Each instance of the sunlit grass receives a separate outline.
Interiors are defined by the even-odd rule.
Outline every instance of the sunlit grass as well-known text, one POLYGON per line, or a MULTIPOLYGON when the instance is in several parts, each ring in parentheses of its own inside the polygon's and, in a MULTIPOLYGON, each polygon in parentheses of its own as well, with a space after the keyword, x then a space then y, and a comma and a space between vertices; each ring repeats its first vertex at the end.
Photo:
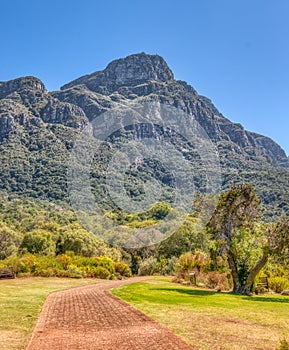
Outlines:
POLYGON ((156 278, 155 280, 127 285, 114 289, 112 293, 130 303, 179 335, 197 349, 265 349, 276 349, 281 338, 287 337, 289 340, 289 297, 284 297, 277 295, 265 295, 253 297, 248 297, 226 293, 219 293, 212 291, 192 288, 172 283, 166 278, 156 278))
POLYGON ((48 294, 54 291, 95 283, 95 280, 87 279, 35 278, 24 278, 26 279, 0 280, 0 350, 17 350, 24 349, 28 341, 35 324, 44 301, 48 294))

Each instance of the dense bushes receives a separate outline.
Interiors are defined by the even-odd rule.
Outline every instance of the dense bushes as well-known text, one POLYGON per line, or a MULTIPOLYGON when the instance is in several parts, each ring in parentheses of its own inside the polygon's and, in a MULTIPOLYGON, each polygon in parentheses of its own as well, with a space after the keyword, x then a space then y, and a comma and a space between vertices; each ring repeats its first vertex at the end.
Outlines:
MULTIPOLYGON (((203 228, 195 215, 189 215, 181 227, 166 239, 158 244, 147 247, 127 250, 118 247, 114 249, 99 239, 103 237, 112 244, 117 245, 114 239, 114 233, 102 227, 99 214, 94 215, 91 225, 99 231, 99 235, 93 235, 82 227, 78 222, 76 216, 65 203, 38 202, 30 199, 20 199, 16 197, 5 195, 0 191, 0 266, 14 266, 18 276, 28 275, 43 276, 109 278, 119 278, 131 276, 131 268, 134 274, 143 275, 168 275, 177 274, 176 280, 186 283, 193 283, 211 288, 228 290, 231 286, 230 270, 226 258, 220 254, 220 244, 210 236, 210 231, 203 228)), ((169 215, 175 215, 174 209, 164 202, 160 202, 150 207, 146 212, 129 214, 122 211, 108 211, 104 214, 123 226, 123 239, 127 239, 126 230, 144 226, 151 225, 169 215)), ((281 263, 273 256, 262 273, 269 277, 270 288, 277 293, 289 288, 289 268, 286 262, 281 263)), ((247 264, 249 260, 256 257, 247 246, 253 247, 252 241, 247 239, 246 232, 240 231, 241 239, 233 242, 233 248, 238 252, 239 266, 245 277, 248 271, 247 264), (242 241, 246 246, 240 245, 242 241)), ((268 226, 259 224, 258 234, 268 226)), ((170 234, 171 227, 164 227, 170 234)))
POLYGON ((18 277, 29 275, 47 277, 65 277, 78 278, 87 277, 107 279, 129 277, 131 273, 129 266, 123 262, 119 261, 115 262, 107 256, 91 257, 86 257, 76 256, 72 251, 67 254, 62 254, 55 257, 51 256, 35 255, 28 253, 20 257, 14 256, 9 257, 1 261, 1 267, 13 266, 18 277))
POLYGON ((56 245, 52 238, 52 234, 49 232, 45 230, 33 230, 35 231, 25 233, 22 242, 20 246, 20 251, 24 252, 28 252, 33 254, 37 254, 50 255, 55 253, 55 247, 56 245))
POLYGON ((119 262, 121 261, 114 263, 115 272, 116 276, 122 276, 129 277, 131 276, 131 272, 129 266, 123 262, 119 262))
POLYGON ((270 289, 277 293, 280 293, 285 290, 289 288, 289 280, 284 277, 277 276, 269 278, 269 285, 270 289))
POLYGON ((229 277, 229 273, 225 271, 222 264, 220 269, 215 267, 210 258, 206 253, 197 250, 193 253, 189 252, 183 254, 179 257, 177 266, 178 266, 176 279, 175 277, 174 281, 186 284, 193 284, 209 288, 220 290, 229 290, 231 287, 231 282, 229 277), (214 267, 212 271, 212 267, 214 267))
POLYGON ((18 249, 21 242, 21 235, 17 232, 10 228, 7 224, 0 222, 0 259, 4 259, 9 256, 12 255, 17 252, 18 249))
POLYGON ((138 265, 138 275, 142 276, 149 275, 159 274, 162 275, 171 275, 175 272, 176 268, 177 260, 179 260, 175 257, 173 257, 169 259, 162 258, 158 260, 158 259, 152 256, 147 258, 140 261, 138 265))

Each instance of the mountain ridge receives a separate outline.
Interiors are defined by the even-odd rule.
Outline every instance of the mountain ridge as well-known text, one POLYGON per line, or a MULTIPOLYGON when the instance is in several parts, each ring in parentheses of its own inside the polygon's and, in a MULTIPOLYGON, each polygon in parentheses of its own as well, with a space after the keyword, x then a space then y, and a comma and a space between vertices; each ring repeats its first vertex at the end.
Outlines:
POLYGON ((258 192, 269 208, 271 204, 278 211, 288 207, 284 197, 289 188, 288 173, 289 161, 284 150, 270 138, 244 129, 241 124, 232 122, 221 114, 209 98, 199 95, 195 89, 184 81, 175 80, 173 73, 165 61, 161 56, 142 53, 111 61, 104 70, 85 75, 62 86, 59 91, 48 92, 39 78, 29 76, 15 79, 5 82, 0 82, 0 148, 2 161, 0 165, 1 176, 0 188, 21 194, 59 199, 67 198, 65 180, 66 160, 78 134, 88 122, 121 103, 128 103, 132 101, 157 101, 179 109, 196 119, 204 129, 218 149, 222 168, 223 188, 237 182, 255 182, 258 192), (268 201, 268 183, 277 188, 276 196, 270 193, 268 201), (13 152, 10 154, 9 144, 13 144, 13 152), (270 179, 274 173, 275 184, 270 179), (8 154, 13 160, 6 159, 8 154))
MULTIPOLYGON (((285 152, 279 145, 270 138, 266 136, 245 130, 240 123, 233 123, 222 115, 210 100, 206 97, 199 95, 195 89, 184 81, 174 80, 174 75, 163 58, 158 55, 150 55, 143 53, 128 56, 124 58, 113 61, 102 71, 98 71, 84 76, 70 82, 61 87, 61 92, 54 95, 61 100, 74 103, 74 100, 66 96, 64 91, 83 86, 91 92, 98 93, 108 96, 117 92, 123 97, 129 99, 133 99, 137 96, 145 96, 153 93, 162 94, 170 92, 175 93, 183 89, 184 93, 189 94, 201 104, 206 105, 211 112, 211 117, 218 116, 225 125, 220 132, 225 131, 225 133, 221 136, 225 139, 229 132, 232 141, 243 147, 253 146, 258 148, 261 153, 271 148, 270 152, 266 156, 270 157, 273 164, 288 167, 289 162, 285 152), (138 72, 143 72, 146 67, 145 75, 138 75, 138 72), (144 86, 144 82, 149 82, 151 83, 144 86), (164 92, 164 84, 168 88, 164 92), (131 89, 126 89, 128 83, 131 89), (275 163, 275 157, 278 163, 275 163), (156 62, 155 66, 152 64, 156 62)), ((185 107, 173 100, 173 105, 178 108, 183 109, 188 113, 198 114, 196 108, 191 112, 189 102, 185 100, 185 107)), ((209 135, 211 139, 218 139, 213 133, 213 129, 209 130, 204 128, 209 135)), ((98 116, 97 110, 93 115, 88 111, 87 115, 91 119, 98 116)), ((201 119, 200 124, 204 127, 201 119)), ((82 104, 83 110, 86 107, 82 104)), ((214 131, 216 135, 216 126, 214 131)), ((166 100, 165 102, 172 102, 166 100)))

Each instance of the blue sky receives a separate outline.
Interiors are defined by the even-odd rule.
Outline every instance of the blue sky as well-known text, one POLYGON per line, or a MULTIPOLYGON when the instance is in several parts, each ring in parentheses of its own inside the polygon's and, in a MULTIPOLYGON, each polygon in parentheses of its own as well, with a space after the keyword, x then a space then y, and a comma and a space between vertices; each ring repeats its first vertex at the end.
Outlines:
POLYGON ((81 0, 2 0, 0 25, 1 35, 0 80, 4 81, 26 75, 37 76, 44 82, 48 90, 56 90, 65 83, 75 78, 104 68, 111 60, 139 52, 157 53, 164 57, 178 79, 186 80, 201 94, 211 98, 218 109, 230 120, 243 124, 246 129, 264 134, 274 139, 289 153, 289 138, 287 134, 289 127, 289 0, 244 0, 240 1, 228 0, 148 0, 144 1, 132 0, 113 1, 81 0))

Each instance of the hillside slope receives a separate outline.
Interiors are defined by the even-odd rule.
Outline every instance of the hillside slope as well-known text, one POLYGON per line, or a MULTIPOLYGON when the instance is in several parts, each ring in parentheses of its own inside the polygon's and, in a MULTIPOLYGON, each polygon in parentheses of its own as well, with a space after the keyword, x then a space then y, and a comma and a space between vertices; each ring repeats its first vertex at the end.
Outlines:
MULTIPOLYGON (((66 178, 67 162, 76 137, 87 123, 119 105, 133 101, 157 101, 181 110, 193 118, 201 125, 217 148, 221 166, 223 189, 232 183, 249 182, 253 184, 264 202, 268 215, 289 213, 287 195, 289 188, 289 161, 283 149, 270 138, 246 130, 239 124, 233 123, 222 115, 208 98, 199 95, 194 88, 183 81, 175 80, 172 72, 162 57, 141 53, 113 61, 103 70, 79 78, 63 86, 60 91, 48 92, 40 80, 33 77, 25 77, 0 83, 0 189, 26 196, 45 198, 52 200, 67 200, 66 178)), ((106 207, 113 207, 113 202, 108 196, 103 185, 106 168, 102 166, 110 160, 111 151, 97 156, 92 173, 92 184, 96 198, 106 207)), ((158 163, 147 164, 140 177, 144 177, 144 172, 152 174, 160 181, 169 194, 171 184, 165 180, 167 174, 158 163)), ((137 198, 141 193, 141 183, 136 181, 133 187, 129 184, 130 195, 137 198)), ((173 142, 180 145, 183 141, 175 135, 173 142)), ((128 184, 135 177, 131 172, 128 176, 128 184)), ((155 130, 145 137, 157 137, 155 130)), ((164 200, 171 199, 164 195, 164 200)), ((196 189, 203 190, 201 185, 196 189)), ((189 152, 195 152, 192 147, 189 152)))

